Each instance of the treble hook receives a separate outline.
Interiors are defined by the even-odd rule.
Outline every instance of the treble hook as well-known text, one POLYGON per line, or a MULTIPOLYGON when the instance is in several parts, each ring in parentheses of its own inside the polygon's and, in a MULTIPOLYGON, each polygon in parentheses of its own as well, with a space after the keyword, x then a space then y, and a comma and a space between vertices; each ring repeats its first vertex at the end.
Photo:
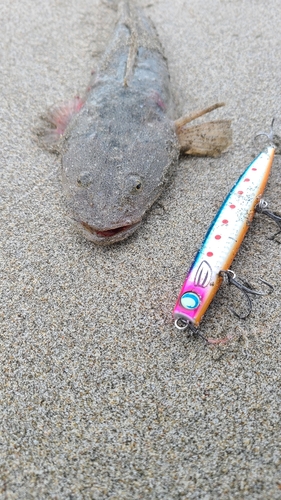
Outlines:
POLYGON ((229 308, 232 313, 237 317, 244 320, 249 316, 252 310, 252 303, 251 299, 249 295, 257 295, 261 296, 270 294, 275 289, 272 285, 266 281, 260 278, 260 281, 266 285, 270 288, 270 292, 260 292, 255 290, 251 288, 251 285, 244 280, 238 277, 237 281, 235 273, 231 270, 223 270, 219 273, 229 285, 233 285, 241 291, 244 295, 247 301, 248 305, 248 312, 244 315, 239 315, 233 308, 229 308))
POLYGON ((275 148, 275 154, 280 154, 281 152, 281 137, 276 134, 274 134, 273 127, 275 119, 274 117, 271 124, 270 132, 269 133, 265 132, 262 131, 255 135, 254 139, 259 136, 265 136, 267 137, 269 141, 271 146, 275 148))
POLYGON ((280 216, 276 214, 278 213, 269 211, 267 207, 268 207, 268 203, 263 199, 262 198, 258 204, 257 204, 255 208, 256 212, 265 215, 270 218, 279 226, 280 230, 271 237, 270 240, 274 240, 274 239, 277 235, 281 233, 281 216, 280 216))
POLYGON ((223 338, 217 338, 217 339, 205 337, 193 323, 183 318, 177 318, 175 322, 175 325, 178 330, 185 331, 188 327, 191 331, 192 335, 196 336, 196 335, 200 337, 204 342, 210 346, 221 345, 227 344, 232 338, 232 336, 227 336, 223 338))
POLYGON ((200 332, 198 328, 195 327, 193 323, 183 318, 177 318, 175 322, 175 325, 177 329, 183 331, 187 329, 190 329, 193 335, 197 335, 203 340, 208 343, 209 343, 209 340, 200 332))
POLYGON ((275 147, 274 140, 273 123, 274 125, 275 118, 273 118, 271 124, 270 132, 269 133, 265 132, 260 132, 255 135, 255 138, 259 136, 266 136, 269 140, 271 144, 275 147))

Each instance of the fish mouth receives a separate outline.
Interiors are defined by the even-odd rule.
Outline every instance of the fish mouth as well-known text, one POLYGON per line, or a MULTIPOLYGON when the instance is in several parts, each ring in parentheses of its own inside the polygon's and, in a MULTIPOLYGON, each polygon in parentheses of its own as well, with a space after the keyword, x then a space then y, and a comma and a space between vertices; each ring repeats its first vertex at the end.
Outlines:
POLYGON ((120 226, 108 229, 102 230, 96 228, 85 222, 80 221, 80 224, 84 230, 83 232, 86 238, 97 243, 104 244, 108 244, 116 242, 126 238, 137 228, 141 221, 138 221, 134 223, 120 226))

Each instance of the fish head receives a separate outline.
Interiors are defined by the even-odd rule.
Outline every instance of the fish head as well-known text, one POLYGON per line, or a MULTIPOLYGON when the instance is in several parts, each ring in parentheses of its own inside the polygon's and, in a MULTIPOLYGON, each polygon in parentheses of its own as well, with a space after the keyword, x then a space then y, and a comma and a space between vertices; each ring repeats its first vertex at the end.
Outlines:
POLYGON ((105 245, 117 242, 128 237, 137 229, 149 208, 160 195, 167 180, 169 172, 178 157, 178 146, 175 134, 170 122, 168 127, 162 125, 161 130, 151 127, 150 133, 134 133, 121 137, 115 135, 113 140, 110 134, 93 133, 69 142, 62 157, 63 184, 68 206, 72 212, 72 217, 86 238, 97 244, 105 245))

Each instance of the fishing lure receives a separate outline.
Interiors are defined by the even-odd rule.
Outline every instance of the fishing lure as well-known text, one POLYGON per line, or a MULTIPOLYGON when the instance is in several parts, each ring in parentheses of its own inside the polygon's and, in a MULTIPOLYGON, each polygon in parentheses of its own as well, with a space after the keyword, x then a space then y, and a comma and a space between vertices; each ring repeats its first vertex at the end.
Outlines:
MULTIPOLYGON (((235 273, 229 268, 243 240, 256 211, 263 213, 275 221, 281 228, 281 217, 267 209, 267 204, 262 197, 271 169, 276 147, 273 143, 273 132, 271 128, 271 134, 266 134, 272 143, 257 156, 240 177, 226 198, 213 221, 186 277, 174 309, 175 325, 178 329, 183 330, 190 328, 192 332, 198 334, 210 343, 220 343, 220 340, 212 342, 201 335, 197 328, 203 316, 218 290, 224 280, 240 289, 246 297, 249 305, 249 312, 244 316, 240 316, 233 311, 237 316, 244 319, 250 313, 251 305, 249 294, 264 295, 264 293, 253 290, 245 281, 236 278, 235 273)), ((268 283, 262 280, 272 291, 273 287, 268 283)))

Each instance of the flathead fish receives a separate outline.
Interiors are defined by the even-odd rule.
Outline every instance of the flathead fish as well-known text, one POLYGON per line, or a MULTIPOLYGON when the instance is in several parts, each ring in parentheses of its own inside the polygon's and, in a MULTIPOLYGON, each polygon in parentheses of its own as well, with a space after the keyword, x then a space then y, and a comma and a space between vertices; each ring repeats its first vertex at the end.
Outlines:
POLYGON ((98 71, 93 74, 85 96, 81 98, 76 98, 70 103, 54 109, 45 117, 45 124, 38 133, 44 145, 51 149, 59 150, 62 156, 62 176, 64 190, 72 218, 87 238, 97 244, 110 244, 128 237, 138 228, 146 213, 160 195, 181 153, 217 156, 231 144, 230 121, 220 120, 189 128, 184 126, 193 119, 221 105, 217 104, 201 112, 175 120, 168 68, 159 39, 152 23, 142 12, 128 1, 121 1, 118 6, 119 18, 113 37, 101 61, 98 71))

